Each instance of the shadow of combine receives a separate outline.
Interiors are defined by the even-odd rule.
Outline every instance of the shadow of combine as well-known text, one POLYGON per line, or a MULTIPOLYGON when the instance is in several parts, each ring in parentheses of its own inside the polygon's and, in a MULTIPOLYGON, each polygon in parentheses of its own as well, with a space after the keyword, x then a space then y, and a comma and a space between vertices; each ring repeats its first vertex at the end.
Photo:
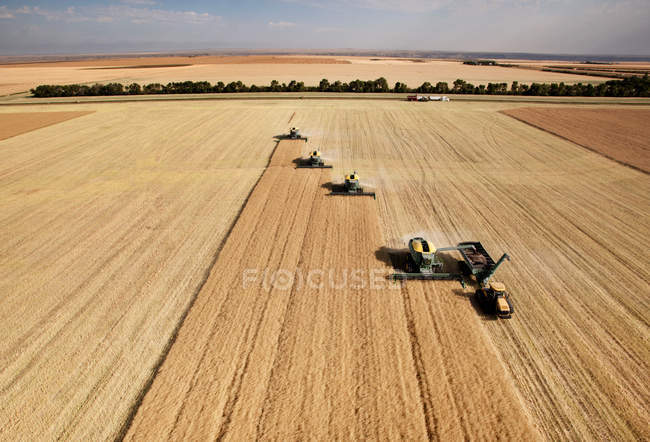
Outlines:
POLYGON ((383 246, 375 251, 375 256, 377 260, 384 264, 392 267, 396 271, 404 271, 406 266, 406 262, 408 258, 408 250, 404 249, 396 249, 383 246))
POLYGON ((321 188, 325 189, 331 192, 336 191, 344 191, 345 189, 344 185, 342 184, 337 184, 330 182, 326 182, 328 183, 322 183, 321 188))
POLYGON ((272 137, 277 141, 287 140, 302 141, 307 142, 307 140, 303 137, 296 138, 292 137, 288 134, 279 134, 281 135, 276 135, 272 137))

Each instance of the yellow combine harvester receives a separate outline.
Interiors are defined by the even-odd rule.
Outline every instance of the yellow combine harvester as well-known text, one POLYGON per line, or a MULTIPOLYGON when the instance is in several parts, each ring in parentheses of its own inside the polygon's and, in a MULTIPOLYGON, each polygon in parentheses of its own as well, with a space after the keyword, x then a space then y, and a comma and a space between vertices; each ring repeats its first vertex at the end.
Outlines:
POLYGON ((301 135, 299 129, 295 127, 291 127, 293 128, 290 128, 289 133, 286 137, 286 139, 297 140, 301 140, 308 141, 307 137, 301 135))
POLYGON ((310 153, 310 157, 306 160, 300 160, 296 168, 332 168, 332 165, 325 165, 323 160, 321 157, 321 151, 315 150, 310 153))
POLYGON ((354 196, 371 196, 376 199, 376 195, 375 192, 364 192, 364 189, 361 187, 359 182, 360 178, 356 171, 351 174, 345 176, 345 181, 343 186, 338 186, 334 187, 332 191, 329 195, 354 196))
POLYGON ((403 266, 405 273, 394 273, 389 277, 393 280, 458 280, 464 288, 464 281, 461 272, 447 272, 443 271, 443 262, 438 255, 439 252, 457 250, 457 247, 453 247, 436 248, 428 241, 420 236, 409 240, 409 253, 403 266))

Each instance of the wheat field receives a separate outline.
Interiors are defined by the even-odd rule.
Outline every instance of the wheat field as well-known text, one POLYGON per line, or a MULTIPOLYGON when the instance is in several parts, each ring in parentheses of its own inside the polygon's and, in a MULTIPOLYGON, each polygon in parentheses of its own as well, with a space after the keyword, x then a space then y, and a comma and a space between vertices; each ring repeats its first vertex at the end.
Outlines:
POLYGON ((67 105, 70 110, 96 112, 0 142, 1 274, 3 328, 0 420, 3 439, 28 438, 277 438, 371 438, 646 439, 650 438, 649 345, 650 268, 642 240, 650 235, 650 181, 647 175, 498 112, 513 104, 376 102, 360 100, 312 101, 251 101, 67 105), (440 247, 471 239, 481 241, 494 258, 507 251, 512 257, 495 276, 509 288, 516 310, 511 321, 494 320, 477 309, 468 289, 452 282, 413 281, 379 287, 302 288, 294 281, 267 290, 263 277, 244 287, 244 272, 331 270, 337 275, 353 269, 390 271, 384 251, 404 248, 412 236, 424 236, 440 247), (377 192, 377 198, 327 197, 328 184, 357 169, 363 184, 377 192), (292 160, 318 146, 334 170, 294 170, 292 160), (309 144, 272 140, 292 124, 310 136, 309 144))

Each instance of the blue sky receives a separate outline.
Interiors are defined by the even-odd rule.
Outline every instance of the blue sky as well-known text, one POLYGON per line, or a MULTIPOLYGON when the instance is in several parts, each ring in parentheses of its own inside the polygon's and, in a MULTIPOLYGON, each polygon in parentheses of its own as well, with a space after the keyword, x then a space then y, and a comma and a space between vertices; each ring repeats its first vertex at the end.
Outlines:
POLYGON ((528 52, 629 55, 650 55, 650 0, 400 0, 285 0, 193 1, 175 2, 163 0, 17 1, 0 1, 0 54, 186 50, 227 48, 316 49, 334 48, 528 52))

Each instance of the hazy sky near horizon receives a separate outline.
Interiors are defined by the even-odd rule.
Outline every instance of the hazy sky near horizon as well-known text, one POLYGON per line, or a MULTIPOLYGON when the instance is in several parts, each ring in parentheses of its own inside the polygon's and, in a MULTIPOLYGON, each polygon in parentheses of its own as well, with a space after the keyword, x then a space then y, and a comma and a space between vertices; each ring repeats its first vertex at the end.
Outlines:
POLYGON ((629 55, 650 55, 650 0, 406 0, 400 1, 378 0, 249 0, 227 1, 188 0, 183 2, 161 0, 17 1, 0 1, 0 54, 150 51, 233 48, 308 49, 331 48, 520 52, 629 55))

